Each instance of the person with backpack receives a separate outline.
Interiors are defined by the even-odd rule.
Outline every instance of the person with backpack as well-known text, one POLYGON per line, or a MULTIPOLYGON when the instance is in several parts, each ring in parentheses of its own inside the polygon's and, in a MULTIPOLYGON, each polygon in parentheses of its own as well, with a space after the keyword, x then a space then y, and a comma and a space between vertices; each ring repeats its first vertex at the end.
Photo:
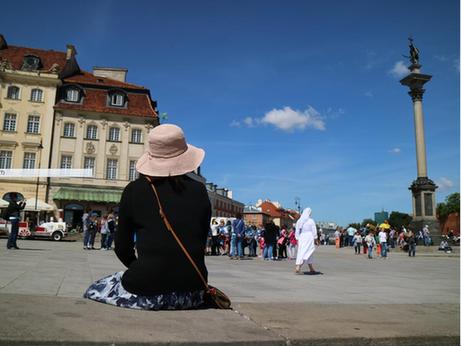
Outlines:
POLYGON ((20 249, 17 245, 17 239, 19 231, 20 212, 24 209, 26 204, 25 200, 18 202, 18 195, 14 192, 9 193, 10 199, 9 204, 2 214, 2 218, 6 220, 11 222, 11 231, 8 238, 7 245, 7 249, 20 249))

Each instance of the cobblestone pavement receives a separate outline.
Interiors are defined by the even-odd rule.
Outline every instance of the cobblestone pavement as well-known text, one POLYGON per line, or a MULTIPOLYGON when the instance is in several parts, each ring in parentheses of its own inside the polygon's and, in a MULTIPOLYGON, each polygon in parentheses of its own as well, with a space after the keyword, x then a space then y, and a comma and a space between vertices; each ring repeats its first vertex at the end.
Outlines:
POLYGON ((332 246, 322 246, 315 252, 315 267, 324 275, 308 276, 294 275, 294 261, 264 261, 260 258, 238 261, 222 256, 206 257, 210 282, 231 296, 235 311, 162 312, 158 313, 129 311, 92 302, 81 298, 83 291, 96 279, 124 268, 112 251, 83 250, 81 242, 56 242, 40 240, 19 241, 20 250, 6 250, 6 239, 0 239, 0 304, 4 309, 5 323, 0 324, 0 344, 33 344, 59 341, 79 340, 88 344, 106 344, 109 340, 115 344, 144 343, 159 345, 168 342, 183 344, 275 344, 319 344, 371 344, 409 344, 417 339, 419 344, 459 344, 459 254, 446 255, 430 249, 421 248, 414 259, 397 251, 390 252, 388 259, 367 259, 364 255, 356 256, 351 248, 336 249, 332 246), (121 328, 128 317, 139 326, 129 331, 114 330, 114 326, 121 328), (107 324, 108 331, 92 330, 95 316, 98 323, 107 324), (76 333, 69 321, 85 327, 76 333), (203 323, 189 321, 192 316, 201 318, 203 323), (41 323, 48 321, 46 327, 41 323))

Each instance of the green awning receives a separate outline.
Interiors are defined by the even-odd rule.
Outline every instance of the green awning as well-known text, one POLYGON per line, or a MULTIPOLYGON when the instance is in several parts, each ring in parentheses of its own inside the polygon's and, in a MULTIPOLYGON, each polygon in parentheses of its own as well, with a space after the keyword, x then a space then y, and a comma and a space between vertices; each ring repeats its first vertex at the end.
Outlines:
POLYGON ((101 189, 79 188, 72 188, 62 187, 54 194, 53 199, 56 200, 64 200, 87 201, 101 202, 112 203, 119 203, 122 194, 122 190, 115 190, 101 189))

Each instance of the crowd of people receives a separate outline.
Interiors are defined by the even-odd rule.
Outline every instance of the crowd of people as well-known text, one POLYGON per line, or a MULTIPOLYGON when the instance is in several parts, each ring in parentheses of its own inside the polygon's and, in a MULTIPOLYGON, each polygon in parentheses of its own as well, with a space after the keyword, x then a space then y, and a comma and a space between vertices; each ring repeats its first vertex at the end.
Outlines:
POLYGON ((206 254, 212 256, 229 256, 230 260, 239 259, 246 259, 259 256, 266 260, 295 259, 296 255, 297 243, 295 236, 295 228, 288 228, 285 224, 280 227, 276 225, 271 221, 263 225, 246 225, 242 218, 242 214, 237 214, 237 218, 234 221, 222 219, 218 221, 219 218, 213 218, 207 240, 206 249, 206 254))
POLYGON ((100 241, 100 250, 112 250, 112 245, 114 238, 115 233, 117 229, 118 223, 118 217, 111 213, 107 215, 100 216, 95 212, 88 209, 82 216, 83 234, 83 250, 95 250, 95 244, 96 234, 99 233, 101 234, 100 241))
POLYGON ((417 234, 411 230, 407 230, 404 226, 398 231, 386 221, 377 227, 369 224, 358 230, 351 226, 346 229, 338 228, 335 232, 335 244, 337 248, 348 247, 353 247, 356 254, 359 255, 363 246, 363 253, 368 255, 368 258, 373 258, 374 249, 379 257, 383 258, 387 258, 388 250, 397 248, 407 252, 410 257, 414 257, 416 252, 416 246, 419 245, 429 246, 433 245, 432 239, 428 225, 426 225, 417 234))

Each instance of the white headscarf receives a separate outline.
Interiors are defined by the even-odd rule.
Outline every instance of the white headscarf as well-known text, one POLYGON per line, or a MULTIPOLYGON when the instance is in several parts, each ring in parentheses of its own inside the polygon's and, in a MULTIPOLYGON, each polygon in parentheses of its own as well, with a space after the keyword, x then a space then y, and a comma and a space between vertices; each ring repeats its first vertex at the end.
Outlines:
POLYGON ((310 209, 309 207, 304 209, 300 218, 297 222, 296 225, 296 233, 299 234, 301 230, 304 225, 310 218, 310 216, 312 212, 311 207, 310 209))

